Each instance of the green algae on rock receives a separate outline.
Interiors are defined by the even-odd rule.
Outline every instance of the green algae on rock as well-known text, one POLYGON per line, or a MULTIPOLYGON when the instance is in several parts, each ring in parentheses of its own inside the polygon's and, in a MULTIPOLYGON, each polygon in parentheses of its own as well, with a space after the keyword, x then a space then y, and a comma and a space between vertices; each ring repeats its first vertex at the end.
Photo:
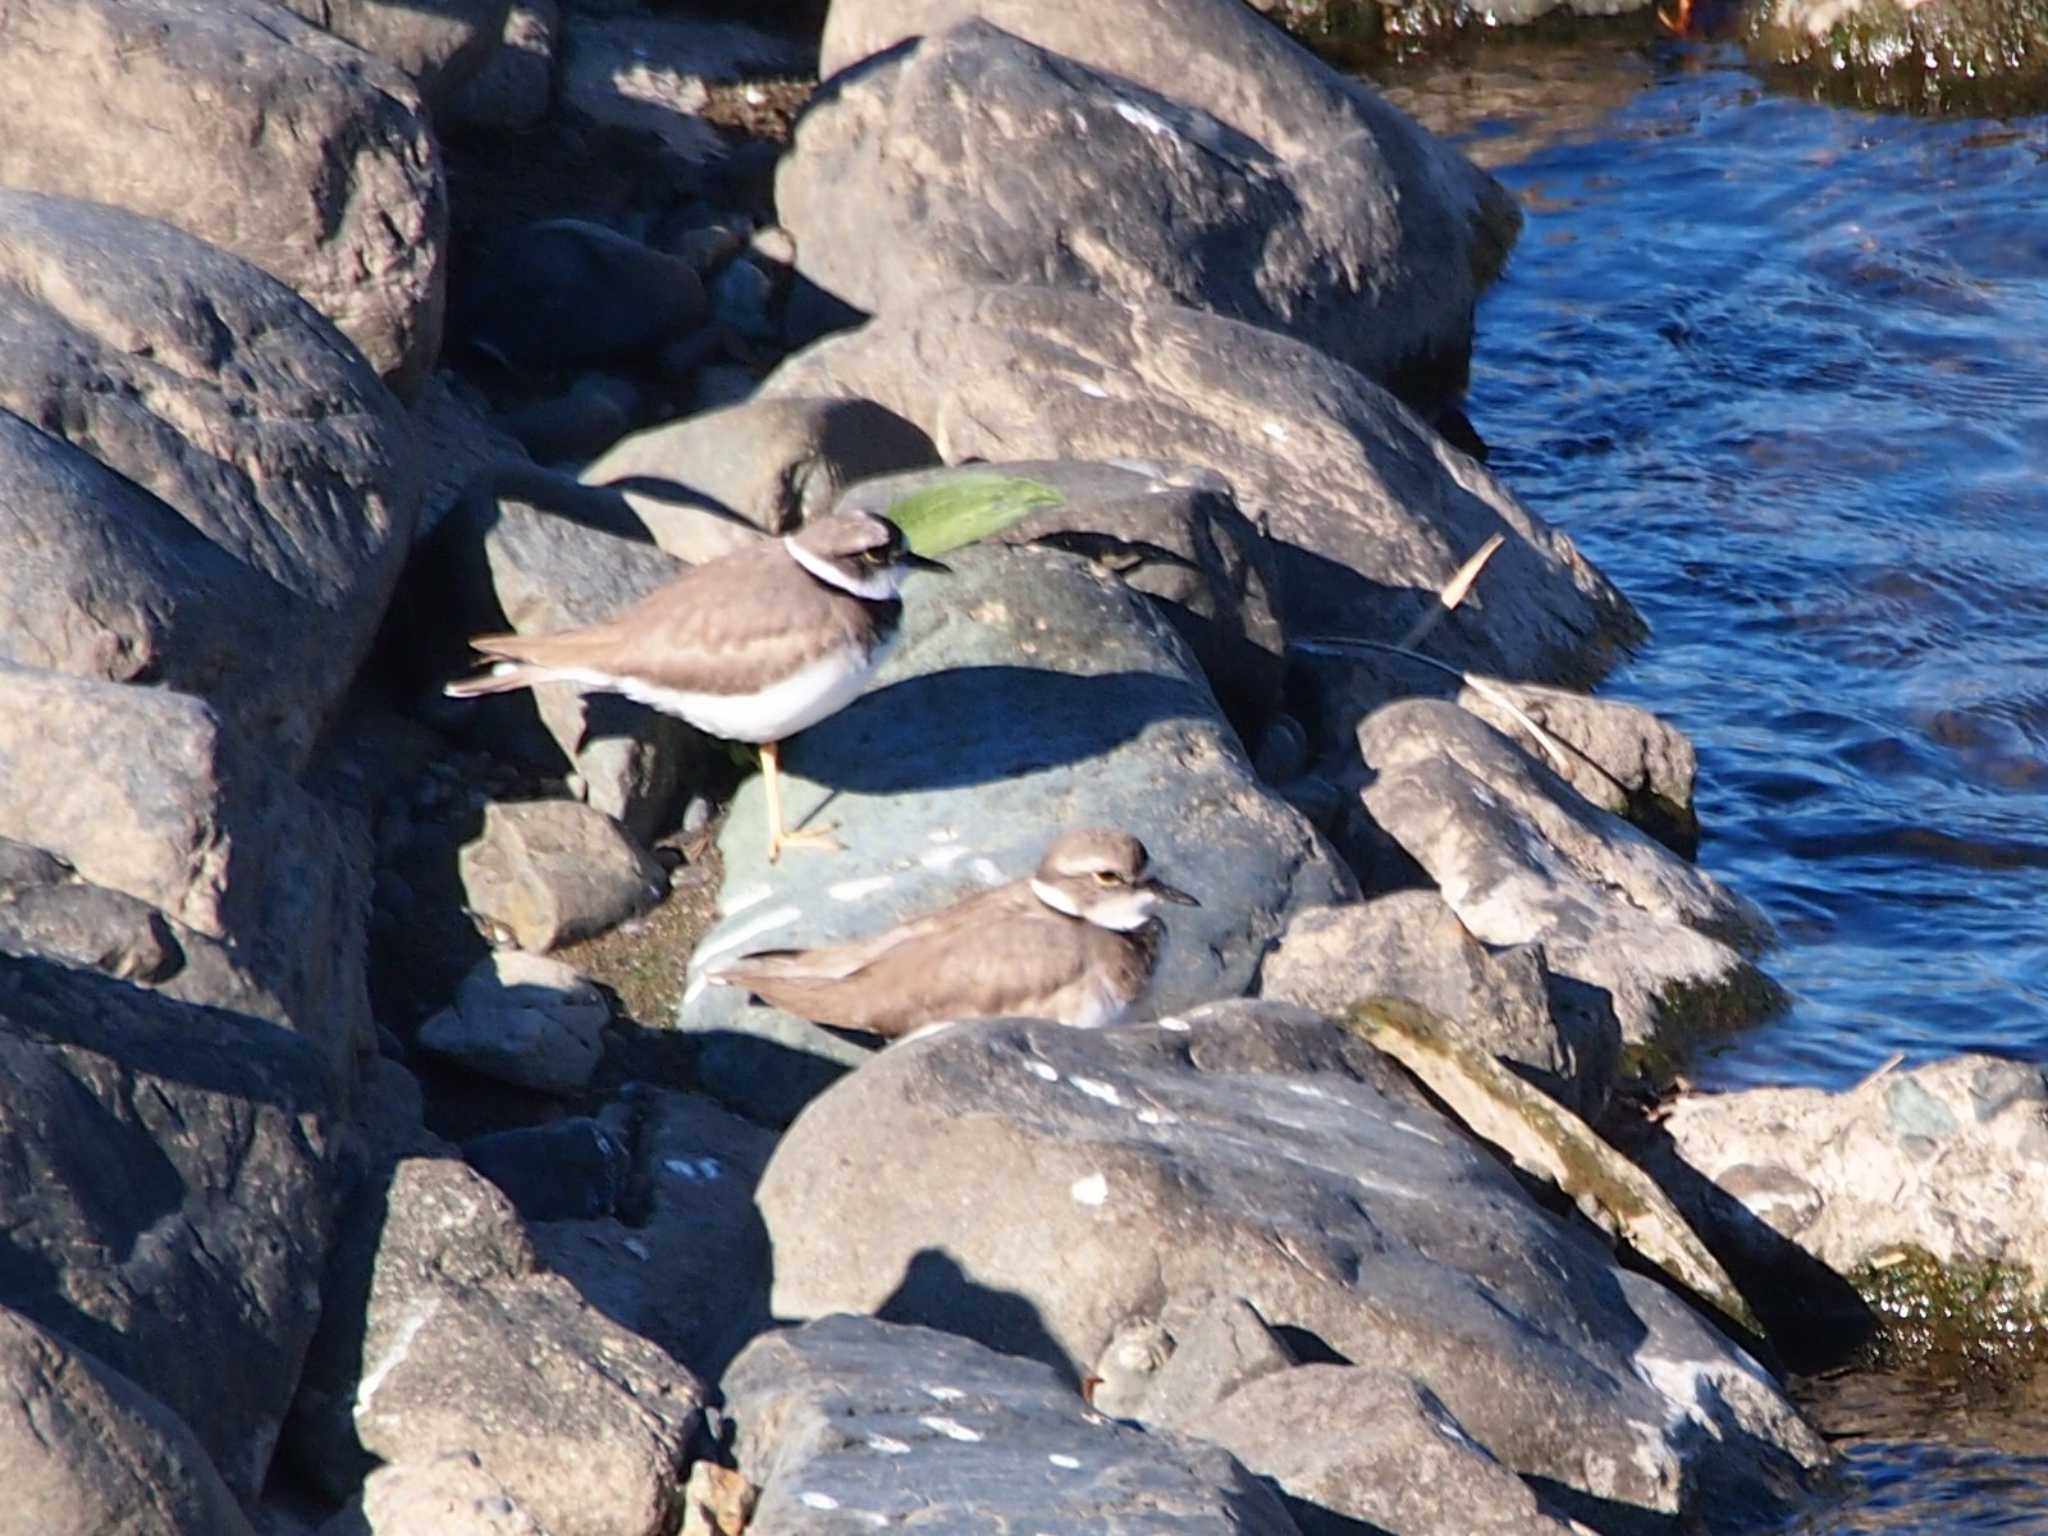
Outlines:
POLYGON ((1997 113, 2038 110, 2048 102, 2048 4, 2041 0, 1774 0, 1751 9, 1743 25, 1751 55, 1760 64, 1779 65, 1797 73, 1818 96, 1866 106, 1930 112, 1997 113))

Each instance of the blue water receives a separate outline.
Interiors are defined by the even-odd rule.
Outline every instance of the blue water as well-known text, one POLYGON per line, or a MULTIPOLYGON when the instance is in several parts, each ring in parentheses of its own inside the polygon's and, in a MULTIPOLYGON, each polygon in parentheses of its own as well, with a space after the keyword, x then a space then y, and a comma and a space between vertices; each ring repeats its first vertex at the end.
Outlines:
MULTIPOLYGON (((1701 862, 1770 912, 1782 942, 1763 962, 1793 999, 1784 1013, 1696 1062, 1699 1083, 1848 1085, 1898 1052, 1911 1062, 1978 1048, 2048 1062, 2048 117, 2002 123, 1875 116, 1770 93, 1731 49, 1583 41, 1561 46, 1509 40, 1386 81, 1393 97, 1483 160, 1519 195, 1529 219, 1507 274, 1482 304, 1468 411, 1499 472, 1528 503, 1569 532, 1641 607, 1653 637, 1604 689, 1673 718, 1700 748, 1701 862)), ((1973 1413, 1874 1377, 1842 1435, 1844 1496, 1797 1527, 1806 1533, 2048 1532, 2048 1410, 2038 1401, 1973 1413)))

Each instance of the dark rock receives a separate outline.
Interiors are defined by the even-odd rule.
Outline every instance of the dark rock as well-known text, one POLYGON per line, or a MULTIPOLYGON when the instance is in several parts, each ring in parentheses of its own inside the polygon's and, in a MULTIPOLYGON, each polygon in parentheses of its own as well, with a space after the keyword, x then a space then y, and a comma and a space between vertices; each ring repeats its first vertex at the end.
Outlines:
POLYGON ((738 1466, 762 1491, 750 1530, 796 1533, 847 1533, 905 1522, 941 1529, 997 1529, 1060 1534, 1251 1533, 1292 1536, 1295 1528, 1271 1493, 1221 1450, 1171 1433, 1147 1434, 1091 1414, 1071 1386, 1042 1365, 1000 1355, 958 1337, 861 1318, 835 1317, 762 1338, 742 1353, 723 1382, 729 1415, 738 1423, 738 1466))
POLYGON ((0 1485, 6 1489, 6 1527, 24 1533, 118 1533, 124 1536, 250 1536, 249 1524, 189 1428, 157 1402, 84 1349, 0 1307, 0 1485))
POLYGON ((1141 461, 1199 466, 1227 478, 1244 513, 1274 540, 1290 637, 1331 634, 1394 642, 1438 602, 1440 588, 1493 533, 1507 538, 1470 597, 1429 636, 1432 655, 1465 667, 1558 681, 1597 675, 1614 645, 1641 633, 1634 611, 1567 538, 1530 513, 1487 471, 1443 441, 1381 388, 1304 344, 1221 317, 1166 305, 1139 305, 1044 287, 953 289, 785 361, 765 387, 770 395, 845 395, 873 400, 925 429, 946 459, 1141 461))
POLYGON ((707 287, 714 319, 738 335, 756 340, 767 340, 777 336, 779 328, 771 311, 775 287, 772 277, 751 261, 741 258, 728 262, 707 287))
POLYGON ((1768 923, 1752 905, 1620 818, 1599 809, 1477 717, 1447 702, 1415 700, 1384 706, 1358 728, 1363 762, 1376 776, 1362 797, 1372 819, 1422 865, 1473 937, 1494 947, 1540 942, 1551 972, 1608 992, 1626 1044, 1672 1048, 1705 1028, 1746 1023, 1776 1004, 1778 993, 1744 957, 1768 936, 1768 923))
POLYGON ((556 0, 513 0, 506 14, 498 48, 487 56, 478 71, 449 96, 439 111, 447 122, 470 130, 515 131, 533 127, 547 116, 553 101, 555 61, 559 46, 561 15, 556 0))
POLYGON ((1592 1117, 1604 1106, 1618 1065, 1620 1030, 1610 1011, 1602 1022, 1552 1005, 1552 982, 1539 943, 1492 949, 1475 939, 1437 892, 1409 890, 1355 905, 1309 909, 1296 915, 1263 966, 1259 995, 1337 1015, 1379 993, 1409 998, 1439 1016, 1461 1042, 1498 1056, 1583 1116, 1592 1117))
POLYGON ((1251 1381, 1296 1365, 1295 1353, 1240 1296, 1172 1302, 1158 1317, 1140 1317, 1118 1328, 1090 1371, 1089 1404, 1105 1414, 1176 1429, 1251 1381))
POLYGON ((507 930, 522 949, 541 952, 600 933, 653 906, 666 892, 668 879, 658 863, 602 812, 571 800, 487 803, 480 835, 460 849, 460 869, 467 908, 507 930))
POLYGON ((546 464, 579 463, 608 449, 632 428, 642 407, 640 386, 625 378, 594 372, 581 375, 565 392, 519 405, 501 418, 504 426, 532 458, 546 464))
POLYGON ((414 81, 429 104, 438 110, 472 77, 498 48, 505 31, 510 0, 346 0, 281 0, 287 9, 371 55, 395 65, 414 81))
MULTIPOLYGON (((996 211, 964 218, 990 248, 1016 251, 994 282, 1066 282, 1081 274, 1123 297, 1222 307, 1225 293, 1255 308, 1251 276, 1223 259, 1221 238, 1190 252, 1135 209, 1194 201, 1195 218, 1257 241, 1269 218, 1277 239, 1255 268, 1258 284, 1290 295, 1267 312, 1361 372, 1415 396, 1455 393, 1463 380, 1475 296, 1501 266, 1521 222, 1513 199, 1495 182, 1384 101, 1370 85, 1324 66, 1233 0, 1123 0, 1084 8, 1038 0, 838 0, 829 15, 819 66, 828 77, 909 38, 935 39, 972 17, 1086 70, 1054 62, 1050 78, 1021 72, 991 94, 1032 103, 1069 102, 1089 119, 1090 162, 1099 133, 1118 148, 1102 192, 1035 129, 1029 118, 998 130, 957 105, 929 153, 891 166, 906 199, 920 192, 944 217, 954 176, 975 189, 971 167, 986 153, 998 158, 974 195, 996 211), (1077 222, 1092 259, 1063 252, 1050 235, 1077 222), (1001 217, 1038 221, 1035 242, 1001 217), (1121 200, 1113 218, 1093 211, 1113 191, 1121 200), (1078 94, 1060 76, 1089 82, 1078 94)), ((839 238, 805 244, 806 264, 862 245, 839 238)), ((839 86, 856 101, 866 78, 895 71, 881 60, 839 86)), ((792 212, 787 174, 780 192, 786 218, 801 237, 805 223, 792 212)), ((902 67, 905 81, 924 71, 929 42, 902 67)), ((906 263, 939 241, 896 245, 906 263)), ((905 295, 921 302, 942 284, 927 280, 905 295)), ((980 43, 992 61, 1017 46, 980 43)), ((866 219, 883 194, 873 190, 858 217, 866 219)), ((917 92, 905 90, 906 113, 914 120, 917 92)), ((834 113, 821 107, 811 115, 829 126, 834 113)), ((1007 456, 1043 451, 1012 446, 1007 456)))
POLYGON ((1198 1011, 1178 1024, 1082 1031, 1012 1020, 959 1026, 887 1051, 818 1098, 783 1137, 757 1192, 775 1256, 774 1313, 795 1319, 848 1310, 955 1331, 1078 1376, 1121 1329, 1175 1305, 1242 1296, 1280 1336, 1312 1346, 1312 1360, 1370 1363, 1417 1377, 1504 1464, 1611 1514, 1768 1509, 1827 1455, 1764 1371, 1655 1282, 1617 1267, 1600 1239, 1539 1210, 1500 1164, 1434 1110, 1377 1051, 1317 1016, 1271 1004, 1232 1003, 1198 1011), (877 1176, 874 1148, 917 1177, 877 1176))
POLYGON ((112 977, 147 984, 166 979, 182 965, 184 956, 165 918, 147 903, 125 894, 82 882, 61 882, 25 889, 0 899, 0 953, 39 955, 95 970, 112 977))
POLYGON ((421 1048, 447 1057, 479 1075, 543 1092, 571 1092, 586 1086, 603 1053, 602 1033, 610 1015, 609 1005, 596 987, 571 967, 543 957, 514 951, 494 952, 465 977, 451 1006, 423 1022, 418 1038, 421 1048))
MULTIPOLYGON (((0 328, 10 339, 0 369, 0 492, 9 532, 0 545, 0 658, 116 681, 156 682, 199 694, 294 769, 304 761, 367 650, 410 540, 420 489, 416 449, 403 412, 354 352, 314 311, 252 265, 151 220, 81 202, 0 189, 0 328)), ((39 7, 16 7, 0 40, 0 78, 30 67, 5 61, 39 7)), ((0 167, 16 148, 0 91, 0 167)))
POLYGON ((425 469, 425 484, 418 522, 418 537, 426 539, 475 484, 492 485, 501 466, 509 466, 508 473, 516 476, 531 457, 524 446, 494 415, 488 401, 454 372, 440 369, 427 382, 410 411, 425 469))
POLYGON ((528 1222, 591 1219, 615 1213, 630 1170, 630 1152, 595 1119, 578 1116, 535 1127, 523 1127, 476 1137, 462 1145, 463 1159, 506 1193, 528 1222))
POLYGON ((991 474, 1031 481, 1057 493, 1062 504, 1041 508, 995 536, 997 543, 1040 545, 1081 555, 1120 577, 1128 585, 1154 599, 1194 653, 1219 700, 1248 741, 1278 705, 1283 680, 1285 640, 1273 554, 1263 534, 1239 511, 1226 485, 1207 471, 1151 466, 1031 461, 984 464, 864 479, 839 499, 838 508, 885 512, 895 499, 991 474))
MULTIPOLYGON (((417 93, 402 73, 262 0, 222 0, 199 7, 170 0, 19 0, 0 41, 0 140, 0 186, 105 204, 163 221, 256 263, 333 321, 402 395, 417 389, 440 348, 446 195, 439 160, 417 93)), ((65 268, 68 282, 118 283, 131 268, 160 283, 165 263, 128 236, 112 242, 129 250, 75 251, 65 268)), ((218 366, 222 319, 201 309, 171 356, 198 354, 218 366)), ((297 412, 254 404, 236 414, 245 421, 297 423, 297 412)), ((123 353, 147 358, 142 336, 117 330, 123 353)), ((97 403, 133 409, 134 396, 100 389, 97 403)), ((333 510, 354 519, 363 509, 345 496, 333 510)), ((11 204, 0 218, 14 230, 23 205, 11 204)), ((274 344, 265 325, 257 354, 274 344)))
POLYGON ((1091 564, 1053 550, 984 547, 954 552, 951 576, 916 576, 907 591, 903 639, 864 698, 785 747, 784 799, 792 825, 822 808, 847 848, 837 855, 791 854, 775 865, 765 863, 765 811, 758 779, 742 786, 725 821, 723 917, 699 942, 679 1021, 706 1037, 697 1065, 705 1088, 755 1118, 784 1121, 864 1048, 770 1009, 750 1005, 739 989, 703 985, 705 968, 750 949, 845 940, 944 904, 971 888, 1028 874, 1058 831, 1088 825, 1120 827, 1142 838, 1164 876, 1201 899, 1201 909, 1171 909, 1148 1008, 1170 1010, 1247 990, 1263 950, 1297 908, 1350 896, 1351 882, 1308 826, 1260 787, 1183 643, 1149 604, 1091 564))

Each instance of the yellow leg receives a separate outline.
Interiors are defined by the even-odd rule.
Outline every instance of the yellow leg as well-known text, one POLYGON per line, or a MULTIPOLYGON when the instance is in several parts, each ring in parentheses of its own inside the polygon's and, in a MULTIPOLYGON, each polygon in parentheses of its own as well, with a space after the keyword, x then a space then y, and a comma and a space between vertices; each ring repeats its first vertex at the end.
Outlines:
POLYGON ((840 851, 843 846, 831 834, 830 825, 800 830, 788 829, 784 820, 779 781, 779 743, 770 742, 759 745, 759 753, 765 782, 768 826, 768 861, 775 864, 783 847, 803 848, 821 851, 840 851))

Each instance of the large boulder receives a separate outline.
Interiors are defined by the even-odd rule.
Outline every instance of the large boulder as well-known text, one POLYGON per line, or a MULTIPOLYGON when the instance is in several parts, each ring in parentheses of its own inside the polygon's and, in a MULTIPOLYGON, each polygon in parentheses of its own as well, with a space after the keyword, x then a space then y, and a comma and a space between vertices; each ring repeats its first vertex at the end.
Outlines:
MULTIPOLYGON (((121 1373, 183 1420, 233 1491, 250 1500, 261 1487, 319 1311, 317 1284, 328 1235, 331 1110, 321 1061, 309 1043, 257 1017, 183 1004, 112 978, 38 959, 14 959, 0 968, 0 1186, 9 1192, 0 1260, 8 1308, 121 1373)), ((35 1529, 114 1529, 56 1524, 35 1529)))
POLYGON ((439 109, 482 67, 503 41, 511 0, 281 0, 287 9, 366 52, 391 63, 409 76, 430 104, 439 109))
MULTIPOLYGON (((1504 188, 1384 101, 1371 86, 1336 73, 1234 0, 839 0, 829 11, 819 67, 828 77, 910 38, 933 39, 972 17, 1080 67, 1005 82, 1031 110, 1060 99, 1083 108, 1093 163, 1100 128, 1120 155, 1113 191, 1121 198, 1114 218, 1089 219, 1089 177, 1029 125, 1000 129, 952 109, 953 132, 934 134, 925 170, 898 183, 944 209, 956 186, 1039 224, 1035 243, 995 216, 968 227, 1015 252, 996 281, 1043 281, 1058 266, 1102 281, 1124 263, 1146 270, 1121 282, 1159 284, 1154 298, 1196 287, 1205 305, 1222 289, 1249 299, 1248 283, 1195 274, 1223 265, 1212 239, 1202 251, 1179 248, 1151 222, 1132 219, 1129 205, 1192 198, 1196 212, 1226 233, 1257 240, 1275 213, 1276 248, 1256 269, 1269 314, 1380 382, 1420 395, 1461 385, 1476 295, 1498 270, 1519 228, 1520 214, 1504 188), (1093 258, 1059 257, 1056 233, 1078 222, 1093 258), (984 155, 993 157, 995 179, 977 183, 966 171, 984 155)), ((946 72, 922 59, 906 69, 903 120, 919 121, 914 74, 946 72)), ((858 103, 838 114, 852 125, 882 126, 874 109, 858 103)), ((1073 133, 1064 116, 1045 133, 1073 133)))
POLYGON ((1414 699, 1384 706, 1358 727, 1359 750, 1372 777, 1361 798, 1371 819, 1421 866, 1471 935, 1490 946, 1541 943, 1549 971, 1605 993, 1626 1043, 1661 1050, 1679 1048, 1703 1031, 1747 1023, 1778 1004, 1781 994, 1747 959, 1769 936, 1768 922, 1753 905, 1621 818, 1590 803, 1550 770, 1474 715, 1446 701, 1414 699))
POLYGON ((1438 604, 1440 588, 1492 534, 1507 539, 1470 597, 1429 636, 1431 654, 1464 666, 1529 678, 1582 679, 1601 671, 1612 646, 1641 632, 1633 609, 1566 537, 1542 522, 1475 461, 1451 447, 1383 389, 1303 343, 1232 320, 1166 304, 1137 305, 1045 286, 953 289, 793 356, 763 386, 769 395, 846 395, 876 401, 927 430, 949 464, 971 459, 1141 460, 1200 466, 1225 477, 1245 513, 1275 541, 1284 610, 1293 635, 1338 634, 1392 643, 1438 604))
MULTIPOLYGON (((344 340, 293 294, 246 262, 158 222, 94 204, 0 189, 0 499, 0 657, 109 680, 162 682, 203 696, 292 768, 303 762, 368 648, 406 553, 421 489, 414 439, 403 412, 344 340)), ((5 54, 17 31, 0 28, 0 82, 14 77, 5 54)), ((0 106, 0 183, 13 141, 0 106)))
POLYGON ((1148 1434, 1091 1413, 1071 1385, 1039 1363, 1006 1357, 960 1337, 861 1318, 833 1317, 756 1340, 734 1364, 723 1384, 741 1472, 762 1488, 750 1529, 814 1536, 901 1524, 943 1530, 1091 1531, 1126 1536, 1295 1536, 1295 1527, 1273 1495, 1230 1456, 1197 1440, 1169 1433, 1148 1434))
POLYGON ((1272 1328, 1326 1360, 1368 1362, 1419 1379, 1498 1460, 1582 1509, 1758 1520, 1827 1453, 1759 1366, 1657 1283, 1619 1267, 1597 1236, 1539 1210, 1504 1168, 1440 1114, 1376 1050, 1320 1017, 1270 1004, 1234 1003, 1161 1024, 1082 1032, 1024 1020, 962 1025, 890 1050, 816 1099, 782 1139, 757 1194, 775 1253, 774 1313, 798 1320, 847 1310, 954 1331, 1079 1377, 1120 1329, 1196 1299, 1242 1296, 1272 1328))
MULTIPOLYGON (((440 346, 447 206, 439 158, 415 89, 401 72, 263 0, 15 0, 0 31, 0 186, 60 194, 155 217, 243 257, 282 281, 327 316, 402 394, 418 387, 440 346)), ((131 264, 137 254, 120 241, 112 251, 73 251, 49 293, 83 294, 131 264)), ((202 318, 172 355, 208 355, 219 323, 202 318)), ((133 327, 139 316, 122 314, 116 324, 133 327)))
POLYGON ((680 1016, 684 1028, 707 1035, 700 1068, 711 1091, 767 1119, 785 1119, 864 1048, 748 1001, 742 989, 705 986, 705 970, 750 948, 843 941, 944 904, 978 885, 1029 875, 1056 834, 1073 826, 1117 826, 1140 837, 1167 879, 1201 899, 1201 909, 1170 908, 1149 1006, 1166 1011, 1248 991, 1261 955, 1295 909, 1351 895, 1351 879, 1303 819, 1262 788, 1183 643, 1148 603, 1094 565, 1053 550, 989 547, 950 554, 951 576, 916 577, 907 591, 903 639, 862 700, 796 738, 785 750, 784 802, 792 824, 816 811, 837 824, 843 854, 791 853, 775 866, 765 862, 765 808, 758 778, 737 794, 720 842, 725 872, 721 919, 699 943, 680 1016))

